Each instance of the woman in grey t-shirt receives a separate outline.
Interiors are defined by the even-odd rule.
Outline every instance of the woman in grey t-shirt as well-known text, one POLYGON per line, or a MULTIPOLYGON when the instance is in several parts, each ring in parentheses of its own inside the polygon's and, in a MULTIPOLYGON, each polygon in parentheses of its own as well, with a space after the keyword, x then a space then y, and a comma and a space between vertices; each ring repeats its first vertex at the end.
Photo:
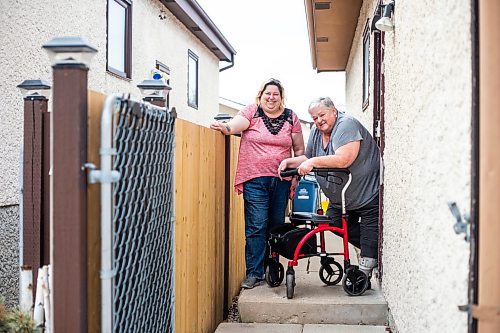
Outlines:
MULTIPOLYGON (((338 111, 329 97, 314 99, 309 106, 309 112, 315 124, 315 128, 311 132, 307 146, 305 155, 286 159, 281 162, 278 172, 287 168, 298 168, 299 175, 306 175, 314 168, 348 168, 352 175, 352 181, 345 194, 349 242, 361 249, 360 269, 370 276, 373 268, 377 266, 378 249, 379 191, 379 174, 380 154, 379 149, 373 138, 366 128, 356 119, 338 111)), ((341 227, 341 195, 342 183, 335 181, 336 177, 343 178, 341 174, 332 177, 316 177, 322 190, 329 199, 330 203, 326 214, 334 219, 336 225, 341 227)))

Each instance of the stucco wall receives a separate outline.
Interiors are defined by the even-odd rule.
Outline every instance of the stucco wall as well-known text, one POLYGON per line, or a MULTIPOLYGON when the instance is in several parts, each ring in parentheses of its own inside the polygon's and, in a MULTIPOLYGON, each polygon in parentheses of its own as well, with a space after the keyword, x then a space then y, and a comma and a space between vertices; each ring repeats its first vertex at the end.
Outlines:
POLYGON ((350 56, 348 62, 346 70, 346 112, 352 114, 372 133, 373 109, 372 110, 373 101, 373 47, 370 51, 370 61, 369 65, 370 73, 369 98, 369 105, 363 111, 363 87, 362 83, 363 63, 363 45, 362 41, 364 29, 367 23, 368 17, 371 17, 376 5, 375 1, 364 1, 361 9, 357 27, 351 48, 350 56))
POLYGON ((179 117, 206 126, 218 112, 218 59, 183 25, 158 1, 137 0, 133 2, 133 51, 132 80, 124 80, 106 72, 106 0, 71 1, 65 0, 44 0, 33 2, 19 0, 8 2, 0 1, 0 27, 3 31, 0 35, 0 93, 2 100, 0 107, 0 146, 2 158, 0 162, 0 206, 19 203, 18 192, 18 161, 22 140, 22 98, 15 86, 25 79, 34 79, 39 78, 51 81, 51 70, 47 54, 40 48, 44 43, 57 36, 83 36, 99 51, 90 64, 89 85, 91 89, 107 93, 116 92, 130 92, 134 98, 139 99, 140 93, 136 85, 143 80, 148 79, 157 59, 169 66, 171 70, 170 84, 172 88, 170 96, 170 105, 176 107, 179 117), (187 106, 187 71, 188 49, 192 50, 199 58, 199 106, 196 110, 187 106))
MULTIPOLYGON (((132 47, 132 80, 126 80, 106 72, 106 10, 107 0, 88 0, 83 2, 74 0, 54 0, 26 1, 0 1, 0 95, 2 99, 0 106, 0 208, 20 203, 19 190, 19 159, 23 137, 23 105, 22 96, 15 86, 26 79, 42 79, 52 82, 52 72, 47 55, 41 46, 53 38, 63 36, 80 36, 85 38, 99 51, 90 63, 89 82, 90 89, 106 93, 130 93, 134 99, 141 99, 139 89, 135 86, 145 79, 149 79, 157 60, 169 66, 171 71, 170 84, 172 88, 170 95, 170 106, 176 108, 179 117, 206 126, 219 111, 218 98, 219 59, 157 0, 133 0, 132 47), (196 110, 187 106, 188 49, 192 50, 199 58, 199 106, 196 110)), ((17 229, 13 233, 18 234, 19 215, 7 217, 2 213, 0 223, 1 227, 17 229)), ((1 244, 9 250, 18 253, 18 243, 0 228, 0 237, 9 237, 12 241, 1 244)), ((17 274, 17 267, 4 266, 3 254, 8 252, 2 252, 0 264, 6 270, 12 268, 9 274, 17 274)))
POLYGON ((18 231, 19 215, 19 206, 15 205, 14 206, 0 207, 0 294, 6 301, 6 305, 11 308, 18 304, 19 286, 19 235, 18 231))
MULTIPOLYGON (((466 314, 458 311, 457 305, 467 304, 468 244, 452 230, 454 220, 447 207, 447 201, 456 201, 463 212, 468 212, 470 207, 471 147, 471 67, 470 2, 449 0, 426 1, 397 1, 395 12, 395 31, 385 33, 385 178, 383 234, 383 291, 396 325, 400 332, 467 332, 466 314)), ((375 1, 364 1, 346 74, 348 111, 361 119, 371 127, 373 104, 371 95, 368 111, 361 113, 362 71, 362 34, 367 18, 372 16, 375 1)), ((370 62, 371 72, 370 95, 373 89, 373 45, 370 62)))

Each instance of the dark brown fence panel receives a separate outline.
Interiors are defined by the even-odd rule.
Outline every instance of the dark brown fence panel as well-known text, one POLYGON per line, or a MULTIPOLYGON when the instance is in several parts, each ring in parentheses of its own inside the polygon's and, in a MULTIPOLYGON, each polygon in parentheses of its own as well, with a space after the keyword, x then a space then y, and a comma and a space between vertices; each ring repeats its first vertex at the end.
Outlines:
POLYGON ((49 164, 48 135, 49 129, 45 120, 49 115, 47 111, 48 105, 47 99, 42 97, 35 98, 27 97, 24 101, 24 138, 23 161, 23 267, 32 269, 33 275, 33 290, 35 290, 37 278, 38 268, 47 262, 45 257, 48 253, 48 243, 44 241, 44 235, 48 231, 47 227, 49 215, 49 197, 44 193, 49 191, 48 178, 49 180, 48 172, 49 164))
POLYGON ((87 162, 87 73, 88 69, 82 65, 54 65, 53 86, 54 108, 52 113, 53 125, 53 228, 53 254, 52 258, 53 276, 52 292, 53 296, 53 329, 55 333, 69 332, 80 333, 87 332, 87 190, 86 173, 82 166, 87 162))

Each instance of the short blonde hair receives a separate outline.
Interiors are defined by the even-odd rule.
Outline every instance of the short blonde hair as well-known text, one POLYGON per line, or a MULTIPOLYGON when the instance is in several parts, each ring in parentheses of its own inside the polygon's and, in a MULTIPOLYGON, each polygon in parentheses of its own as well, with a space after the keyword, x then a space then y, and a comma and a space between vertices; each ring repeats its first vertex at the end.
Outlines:
POLYGON ((280 109, 284 111, 285 105, 285 90, 282 84, 279 80, 272 78, 262 83, 262 84, 255 98, 256 104, 260 106, 260 99, 267 86, 272 85, 277 87, 280 93, 281 99, 280 109))

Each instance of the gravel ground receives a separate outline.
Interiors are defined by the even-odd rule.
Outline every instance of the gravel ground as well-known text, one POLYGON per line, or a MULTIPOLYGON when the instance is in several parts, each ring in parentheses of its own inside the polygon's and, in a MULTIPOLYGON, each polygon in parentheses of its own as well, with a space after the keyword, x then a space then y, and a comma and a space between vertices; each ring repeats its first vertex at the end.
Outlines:
POLYGON ((228 315, 227 322, 238 323, 242 322, 241 321, 241 320, 238 309, 238 299, 239 295, 238 295, 234 297, 228 311, 228 315))

